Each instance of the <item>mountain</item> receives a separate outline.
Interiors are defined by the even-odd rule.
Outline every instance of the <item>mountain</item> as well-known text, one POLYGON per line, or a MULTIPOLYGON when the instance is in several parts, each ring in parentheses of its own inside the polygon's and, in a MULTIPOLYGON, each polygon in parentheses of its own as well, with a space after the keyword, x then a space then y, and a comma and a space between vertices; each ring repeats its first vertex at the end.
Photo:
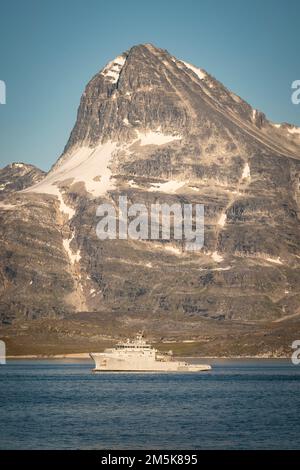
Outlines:
POLYGON ((300 250, 299 227, 300 175, 300 128, 287 124, 274 124, 204 70, 176 58, 164 50, 146 44, 135 46, 116 58, 90 80, 81 98, 76 122, 63 153, 45 177, 23 191, 9 194, 0 204, 2 254, 0 261, 0 316, 5 333, 13 348, 24 338, 24 350, 32 352, 25 339, 34 337, 42 345, 68 344, 70 348, 90 348, 91 342, 143 327, 155 337, 199 340, 199 351, 207 353, 221 347, 223 352, 275 354, 287 351, 300 315, 300 250), (188 252, 182 242, 159 240, 99 240, 96 235, 96 208, 102 201, 117 204, 119 195, 127 195, 129 201, 150 205, 158 202, 203 203, 205 208, 205 243, 202 251, 188 252))
POLYGON ((22 190, 35 184, 42 180, 46 173, 32 165, 19 162, 17 163, 13 163, 8 165, 2 169, 0 169, 0 200, 5 199, 9 194, 13 192, 22 190))

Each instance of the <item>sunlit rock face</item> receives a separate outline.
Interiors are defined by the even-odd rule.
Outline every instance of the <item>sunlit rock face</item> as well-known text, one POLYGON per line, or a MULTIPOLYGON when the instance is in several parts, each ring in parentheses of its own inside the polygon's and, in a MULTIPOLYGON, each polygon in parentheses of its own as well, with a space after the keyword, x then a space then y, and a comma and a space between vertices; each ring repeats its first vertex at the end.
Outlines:
POLYGON ((29 186, 15 182, 14 192, 5 195, 0 206, 0 231, 2 251, 0 269, 0 319, 6 323, 44 317, 59 318, 74 312, 97 312, 100 318, 132 318, 144 320, 151 318, 176 320, 179 330, 186 321, 196 322, 203 319, 213 322, 221 321, 258 322, 278 320, 297 314, 300 297, 300 240, 299 236, 300 134, 295 126, 272 124, 267 118, 225 87, 207 72, 175 57, 166 51, 147 44, 133 47, 106 65, 88 84, 81 99, 76 123, 63 153, 46 176, 38 174, 29 186), (190 252, 178 241, 99 240, 96 235, 96 208, 103 201, 116 203, 120 194, 127 196, 130 203, 144 203, 148 207, 156 202, 205 204, 205 246, 200 252, 190 252))

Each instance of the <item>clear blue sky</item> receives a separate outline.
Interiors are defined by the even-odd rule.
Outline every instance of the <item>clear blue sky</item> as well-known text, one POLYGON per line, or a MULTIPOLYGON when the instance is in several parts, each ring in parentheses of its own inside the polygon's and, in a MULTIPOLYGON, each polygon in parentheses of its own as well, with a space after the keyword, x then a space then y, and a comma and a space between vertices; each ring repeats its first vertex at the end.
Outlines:
POLYGON ((300 126, 300 107, 291 103, 291 82, 300 78, 299 48, 300 44, 300 0, 292 0, 102 0, 0 0, 0 79, 7 83, 7 105, 0 105, 0 167, 15 160, 31 163, 48 170, 62 151, 75 121, 77 109, 82 92, 89 79, 110 60, 135 44, 150 42, 159 47, 168 49, 174 55, 204 68, 231 89, 244 98, 252 105, 265 112, 269 118, 277 122, 286 121, 300 126))

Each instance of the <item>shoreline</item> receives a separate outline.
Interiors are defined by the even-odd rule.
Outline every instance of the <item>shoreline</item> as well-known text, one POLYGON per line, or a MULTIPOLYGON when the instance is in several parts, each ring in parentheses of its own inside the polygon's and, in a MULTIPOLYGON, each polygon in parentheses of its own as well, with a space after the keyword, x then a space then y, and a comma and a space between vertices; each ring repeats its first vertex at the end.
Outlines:
MULTIPOLYGON (((92 360, 89 355, 89 353, 69 353, 65 354, 49 355, 44 354, 38 355, 10 355, 5 358, 9 360, 12 359, 20 359, 24 360, 28 359, 33 360, 45 360, 78 359, 83 359, 92 360)), ((184 355, 180 356, 175 356, 174 354, 174 358, 199 359, 204 360, 208 359, 219 360, 238 360, 242 359, 247 360, 255 359, 256 360, 260 359, 265 360, 291 360, 290 356, 269 356, 265 355, 243 356, 188 356, 184 355)))

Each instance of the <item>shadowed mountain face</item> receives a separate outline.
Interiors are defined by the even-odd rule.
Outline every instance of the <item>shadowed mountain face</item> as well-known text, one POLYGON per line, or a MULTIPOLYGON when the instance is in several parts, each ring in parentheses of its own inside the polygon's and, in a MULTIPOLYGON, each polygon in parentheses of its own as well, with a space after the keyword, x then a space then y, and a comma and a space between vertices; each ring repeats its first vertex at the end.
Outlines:
POLYGON ((2 252, 0 270, 0 284, 1 294, 0 317, 4 323, 21 322, 25 319, 60 318, 75 312, 97 312, 99 318, 111 321, 117 318, 125 325, 169 320, 175 324, 173 331, 181 332, 187 324, 195 336, 204 320, 213 326, 221 321, 246 323, 253 322, 279 321, 300 316, 300 240, 299 236, 300 166, 300 129, 288 124, 275 124, 225 87, 205 71, 171 56, 168 52, 147 44, 134 47, 111 62, 89 82, 81 99, 76 123, 63 154, 42 181, 21 192, 10 194, 0 205, 2 252), (185 251, 184 244, 173 241, 98 240, 95 230, 97 222, 96 209, 100 202, 116 202, 120 194, 128 196, 129 201, 146 204, 183 202, 205 204, 205 247, 197 253, 185 251))

